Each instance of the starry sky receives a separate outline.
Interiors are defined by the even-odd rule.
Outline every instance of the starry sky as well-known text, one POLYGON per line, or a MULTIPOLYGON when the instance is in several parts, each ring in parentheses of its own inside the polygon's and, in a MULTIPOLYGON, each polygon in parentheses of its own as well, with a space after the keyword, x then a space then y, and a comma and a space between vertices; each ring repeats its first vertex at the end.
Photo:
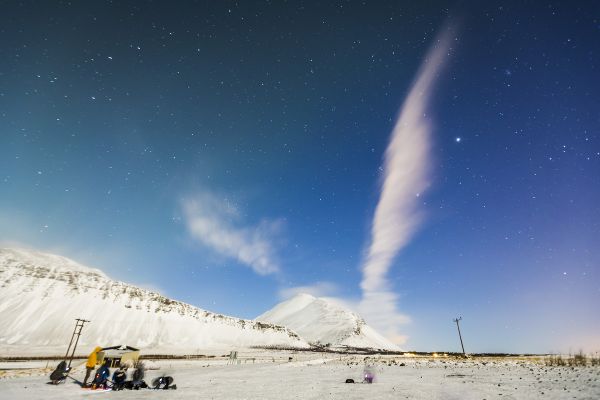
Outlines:
MULTIPOLYGON (((448 38, 443 67, 437 70, 422 118, 428 122, 427 151, 421 160, 426 187, 403 218, 419 213, 404 243, 395 250, 384 281, 402 326, 398 341, 404 349, 460 351, 453 319, 459 315, 467 352, 600 351, 600 4, 593 2, 432 2, 365 1, 131 2, 5 2, 0 17, 0 244, 54 252, 103 270, 110 276, 213 311, 252 319, 295 292, 306 291, 356 305, 364 294, 365 259, 373 240, 374 219, 387 175, 386 152, 396 123, 431 49, 448 38)), ((369 323, 369 309, 359 309, 369 323)), ((411 153, 411 141, 402 149, 411 153)), ((404 221, 388 219, 398 227, 404 221)))

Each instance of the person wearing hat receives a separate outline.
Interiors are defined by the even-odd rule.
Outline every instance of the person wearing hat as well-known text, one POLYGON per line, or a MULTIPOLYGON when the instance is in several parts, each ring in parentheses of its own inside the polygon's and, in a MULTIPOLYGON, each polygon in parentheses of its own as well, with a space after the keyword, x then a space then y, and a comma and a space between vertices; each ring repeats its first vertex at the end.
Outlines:
POLYGON ((94 370, 96 366, 97 362, 97 356, 98 352, 102 351, 102 347, 97 346, 93 351, 88 357, 86 364, 86 374, 82 384, 82 387, 86 387, 88 379, 94 370))

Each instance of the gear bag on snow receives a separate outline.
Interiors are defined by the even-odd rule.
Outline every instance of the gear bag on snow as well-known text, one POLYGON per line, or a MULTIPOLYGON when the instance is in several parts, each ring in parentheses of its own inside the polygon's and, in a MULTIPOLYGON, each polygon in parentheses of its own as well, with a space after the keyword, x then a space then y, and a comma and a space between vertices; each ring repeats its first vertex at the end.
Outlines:
POLYGON ((50 378, 50 379, 53 384, 57 384, 65 380, 68 374, 70 369, 67 365, 66 361, 62 360, 58 365, 55 370, 51 373, 50 378))
POLYGON ((165 389, 163 390, 172 389, 176 389, 176 385, 173 385, 173 377, 169 376, 165 376, 156 378, 152 381, 152 385, 153 389, 165 389))

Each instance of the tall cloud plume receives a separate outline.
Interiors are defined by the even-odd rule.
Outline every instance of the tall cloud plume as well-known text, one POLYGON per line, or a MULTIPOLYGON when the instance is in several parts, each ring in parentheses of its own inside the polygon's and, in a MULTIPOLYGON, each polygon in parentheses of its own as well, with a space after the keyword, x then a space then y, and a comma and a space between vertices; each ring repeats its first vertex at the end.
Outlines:
POLYGON ((253 269, 257 274, 264 275, 275 273, 279 271, 279 264, 277 260, 273 239, 279 230, 281 221, 264 220, 255 226, 235 226, 233 222, 239 220, 238 210, 230 204, 209 193, 202 193, 182 202, 182 206, 185 222, 190 235, 199 242, 224 256, 235 259, 239 262, 253 269))
POLYGON ((449 53, 452 33, 451 29, 445 29, 438 37, 426 57, 417 74, 416 79, 402 107, 385 153, 383 177, 380 196, 375 212, 371 230, 371 241, 362 268, 363 276, 361 284, 363 295, 359 308, 362 313, 369 316, 369 322, 389 338, 399 343, 406 339, 400 334, 400 325, 406 322, 409 318, 398 312, 396 305, 399 296, 392 292, 387 279, 388 272, 395 257, 406 246, 422 220, 422 212, 420 208, 420 196, 428 187, 429 166, 432 124, 426 113, 436 79, 449 53))

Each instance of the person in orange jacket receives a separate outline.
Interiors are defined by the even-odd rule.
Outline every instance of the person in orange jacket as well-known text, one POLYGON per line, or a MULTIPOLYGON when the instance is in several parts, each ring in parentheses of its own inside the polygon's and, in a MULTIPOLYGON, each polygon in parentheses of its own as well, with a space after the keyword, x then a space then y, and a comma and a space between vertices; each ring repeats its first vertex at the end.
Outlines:
POLYGON ((97 356, 98 352, 102 351, 102 347, 97 346, 93 351, 88 357, 86 364, 86 374, 84 380, 82 384, 82 387, 86 387, 87 381, 89 377, 92 373, 94 370, 97 363, 97 356))

